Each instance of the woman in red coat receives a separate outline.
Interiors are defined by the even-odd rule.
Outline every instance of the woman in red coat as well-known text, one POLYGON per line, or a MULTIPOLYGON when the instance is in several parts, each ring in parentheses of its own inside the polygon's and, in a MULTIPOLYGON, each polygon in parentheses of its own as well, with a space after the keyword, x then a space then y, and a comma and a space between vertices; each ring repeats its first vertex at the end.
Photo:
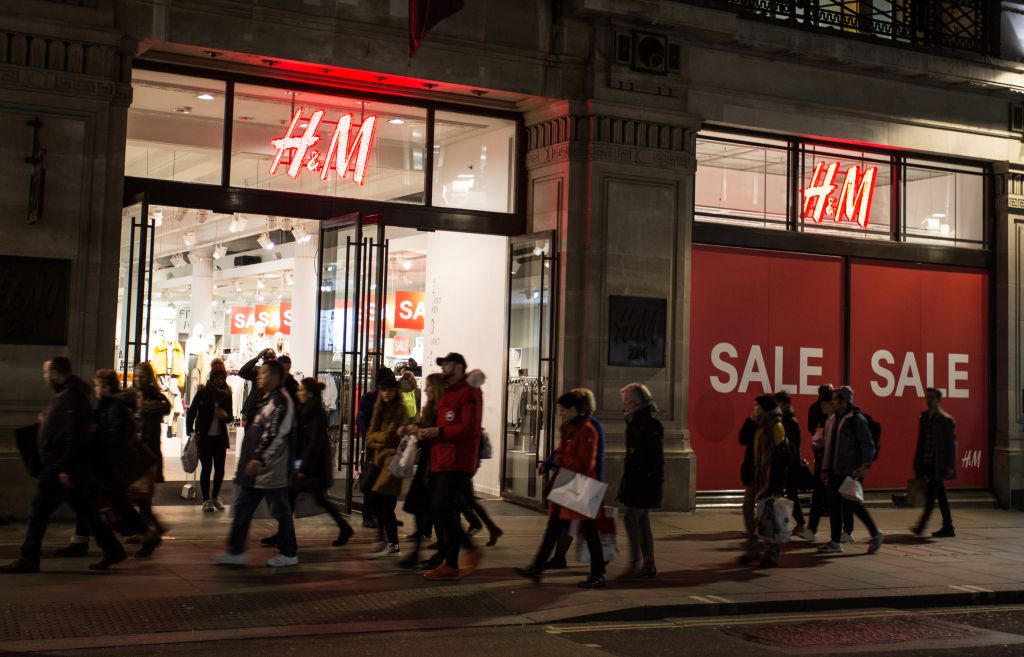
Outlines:
MULTIPOLYGON (((582 389, 577 389, 563 395, 557 399, 558 414, 561 427, 561 438, 552 460, 558 469, 565 468, 597 480, 599 452, 599 435, 589 416, 589 402, 582 389)), ((580 588, 602 588, 605 584, 605 567, 601 544, 595 520, 549 502, 549 521, 539 550, 531 566, 515 570, 519 575, 537 582, 541 579, 544 566, 550 558, 559 536, 572 520, 579 520, 581 529, 585 537, 590 555, 590 576, 584 581, 579 583, 580 588)))

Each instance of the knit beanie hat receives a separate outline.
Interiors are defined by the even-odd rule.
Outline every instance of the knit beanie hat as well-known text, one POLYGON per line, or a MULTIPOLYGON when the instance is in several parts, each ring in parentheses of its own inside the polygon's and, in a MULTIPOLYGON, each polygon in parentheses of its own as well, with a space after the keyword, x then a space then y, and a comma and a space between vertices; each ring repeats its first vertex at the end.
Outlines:
POLYGON ((211 361, 210 368, 210 374, 211 376, 218 373, 226 375, 227 371, 226 367, 223 361, 219 358, 215 358, 211 361))

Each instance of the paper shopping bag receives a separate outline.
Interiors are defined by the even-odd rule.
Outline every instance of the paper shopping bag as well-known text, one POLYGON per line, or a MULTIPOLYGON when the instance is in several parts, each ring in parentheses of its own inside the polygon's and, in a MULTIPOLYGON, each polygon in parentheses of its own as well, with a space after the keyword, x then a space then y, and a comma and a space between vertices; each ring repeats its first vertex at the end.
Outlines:
POLYGON ((580 514, 588 518, 595 518, 600 510, 608 484, 567 469, 561 467, 559 471, 552 489, 548 495, 548 501, 580 514))

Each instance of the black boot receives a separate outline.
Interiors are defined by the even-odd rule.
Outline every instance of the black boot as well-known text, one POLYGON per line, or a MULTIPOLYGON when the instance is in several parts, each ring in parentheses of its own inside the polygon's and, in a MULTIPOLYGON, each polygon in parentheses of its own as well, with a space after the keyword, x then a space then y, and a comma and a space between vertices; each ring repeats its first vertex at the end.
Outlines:
MULTIPOLYGON (((341 527, 338 538, 332 543, 333 546, 340 547, 347 543, 355 533, 352 527, 346 524, 341 527)), ((276 542, 276 534, 275 536, 275 544, 276 542)))

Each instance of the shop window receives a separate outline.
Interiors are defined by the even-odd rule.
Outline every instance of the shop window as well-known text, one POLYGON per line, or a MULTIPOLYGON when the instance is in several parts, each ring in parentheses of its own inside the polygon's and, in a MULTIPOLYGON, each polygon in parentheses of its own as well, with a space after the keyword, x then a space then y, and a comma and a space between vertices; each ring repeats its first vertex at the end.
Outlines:
POLYGON ((767 140, 741 141, 701 137, 697 142, 697 167, 695 198, 695 212, 698 220, 719 223, 785 229, 787 217, 787 179, 788 155, 785 142, 767 140))
POLYGON ((934 244, 972 248, 984 248, 984 177, 981 169, 965 167, 938 168, 920 160, 908 160, 905 170, 906 189, 905 216, 903 239, 908 242, 934 244))
POLYGON ((239 83, 235 88, 231 166, 231 186, 414 204, 424 203, 426 111, 418 108, 320 93, 293 91, 239 83), (294 147, 308 131, 310 121, 320 121, 311 135, 316 140, 304 147, 294 147), (280 143, 283 153, 271 141, 285 138, 295 139, 289 143, 280 143))
POLYGON ((513 203, 515 183, 515 147, 516 123, 510 120, 450 112, 438 111, 435 116, 434 139, 433 206, 507 213, 514 211, 513 203))
POLYGON ((891 239, 892 160, 888 158, 859 152, 807 144, 803 150, 799 195, 800 223, 803 231, 832 233, 850 237, 886 240, 891 239))
POLYGON ((133 101, 128 113, 125 175, 184 182, 218 184, 221 180, 225 83, 214 80, 135 69, 133 73, 133 101))

